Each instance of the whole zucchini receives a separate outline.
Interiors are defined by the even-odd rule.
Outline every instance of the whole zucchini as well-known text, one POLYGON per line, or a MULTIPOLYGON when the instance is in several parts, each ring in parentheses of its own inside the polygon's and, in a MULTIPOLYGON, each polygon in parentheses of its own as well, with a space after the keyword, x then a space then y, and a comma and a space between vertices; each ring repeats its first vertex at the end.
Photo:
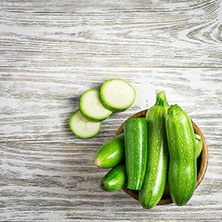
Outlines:
POLYGON ((140 190, 142 187, 146 169, 147 153, 147 126, 146 119, 144 118, 138 118, 130 120, 129 120, 125 122, 124 127, 124 131, 125 153, 126 170, 127 176, 127 188, 129 189, 136 190, 140 190))
POLYGON ((171 105, 168 111, 166 119, 166 129, 168 142, 168 146, 170 158, 169 165, 168 181, 170 194, 172 199, 175 204, 179 205, 183 205, 187 203, 192 196, 195 188, 197 175, 196 156, 196 145, 195 136, 191 121, 187 113, 182 110, 178 105, 171 105))
POLYGON ((101 188, 106 191, 114 191, 120 189, 125 185, 126 181, 125 164, 123 163, 119 165, 110 170, 104 177, 101 182, 101 188))
POLYGON ((157 94, 156 103, 154 106, 149 109, 146 115, 146 118, 148 126, 148 140, 147 163, 146 172, 142 188, 139 193, 139 200, 141 204, 144 208, 152 208, 158 203, 161 198, 163 194, 167 178, 168 158, 167 142, 165 124, 165 119, 167 112, 169 106, 166 100, 165 92, 161 90, 161 92, 157 94))
POLYGON ((117 165, 122 161, 124 154, 124 137, 123 133, 119 135, 118 135, 105 143, 106 144, 103 144, 97 152, 95 156, 94 161, 95 165, 96 165, 101 168, 109 168, 113 167, 117 165))

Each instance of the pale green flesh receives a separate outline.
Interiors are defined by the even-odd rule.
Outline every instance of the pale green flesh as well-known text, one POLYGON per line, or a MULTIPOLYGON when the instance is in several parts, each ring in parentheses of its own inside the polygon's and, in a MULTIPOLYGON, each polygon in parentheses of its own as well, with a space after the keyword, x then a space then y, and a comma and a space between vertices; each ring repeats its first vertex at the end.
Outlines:
POLYGON ((100 95, 102 100, 105 105, 111 109, 122 110, 129 108, 134 102, 135 100, 136 94, 135 90, 129 83, 124 80, 120 79, 111 79, 104 83, 102 87, 101 88, 101 95, 100 95))
POLYGON ((89 118, 97 120, 102 120, 106 118, 112 114, 112 111, 109 110, 105 108, 104 107, 101 103, 99 97, 99 90, 97 89, 92 89, 87 91, 86 91, 82 96, 80 100, 80 108, 83 114, 89 118))
POLYGON ((89 121, 82 116, 80 111, 78 108, 72 115, 69 121, 70 128, 75 135, 81 138, 89 138, 95 136, 99 131, 101 126, 101 122, 95 122, 89 121))

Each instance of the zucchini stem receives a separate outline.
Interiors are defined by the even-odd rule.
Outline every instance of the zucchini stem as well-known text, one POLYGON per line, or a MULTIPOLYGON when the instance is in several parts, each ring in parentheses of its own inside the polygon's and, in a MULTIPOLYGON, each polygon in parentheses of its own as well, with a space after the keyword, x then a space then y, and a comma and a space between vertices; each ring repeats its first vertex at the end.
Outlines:
POLYGON ((169 107, 169 105, 166 99, 166 96, 164 91, 162 91, 158 93, 156 98, 156 102, 155 106, 164 106, 169 107))

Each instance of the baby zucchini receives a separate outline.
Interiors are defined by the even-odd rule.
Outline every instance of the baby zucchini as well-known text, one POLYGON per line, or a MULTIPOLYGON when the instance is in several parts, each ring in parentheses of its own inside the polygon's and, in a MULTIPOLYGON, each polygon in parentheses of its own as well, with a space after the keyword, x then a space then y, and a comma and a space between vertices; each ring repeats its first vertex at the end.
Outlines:
POLYGON ((100 93, 100 99, 102 103, 105 108, 114 112, 118 112, 123 111, 127 109, 134 103, 136 96, 136 92, 134 88, 126 81, 122 79, 118 78, 114 78, 107 81, 101 86, 100 93))
POLYGON ((167 142, 165 124, 165 119, 169 105, 168 105, 164 91, 157 94, 156 103, 154 106, 149 109, 146 115, 146 119, 148 126, 148 144, 147 159, 147 163, 146 172, 142 188, 139 192, 139 200, 141 204, 144 208, 151 208, 155 206, 161 198, 163 194, 167 178, 168 158, 167 142))
POLYGON ((140 190, 142 187, 143 182, 146 169, 147 153, 147 126, 146 119, 144 118, 136 118, 138 119, 134 119, 126 121, 124 125, 124 131, 125 153, 126 170, 127 176, 127 188, 129 189, 136 190, 140 190))
POLYGON ((123 163, 115 167, 107 173, 104 177, 101 182, 101 188, 106 191, 113 191, 121 189, 125 184, 126 182, 125 163, 124 165, 123 163))
POLYGON ((110 140, 101 146, 99 150, 97 152, 94 159, 95 165, 102 168, 109 168, 113 167, 117 165, 122 161, 124 154, 124 135, 122 134, 120 134, 110 140))
POLYGON ((196 182, 197 173, 196 156, 196 145, 195 136, 191 121, 187 113, 182 110, 178 105, 171 105, 168 111, 166 119, 166 128, 168 143, 168 148, 170 157, 168 179, 169 189, 171 197, 174 203, 178 205, 183 205, 187 203, 192 196, 195 188, 196 182))

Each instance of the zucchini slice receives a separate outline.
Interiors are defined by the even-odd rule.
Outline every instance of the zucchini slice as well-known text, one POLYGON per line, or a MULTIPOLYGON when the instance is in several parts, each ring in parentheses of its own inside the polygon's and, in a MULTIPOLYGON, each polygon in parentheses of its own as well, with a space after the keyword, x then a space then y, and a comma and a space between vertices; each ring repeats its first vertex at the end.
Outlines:
POLYGON ((126 81, 122 79, 118 78, 114 78, 107 81, 103 84, 100 90, 100 98, 101 102, 105 108, 110 110, 114 112, 119 112, 123 111, 127 109, 134 103, 136 96, 136 92, 134 88, 126 81))
POLYGON ((113 112, 109 110, 104 107, 100 101, 99 94, 99 89, 92 89, 85 91, 81 97, 80 102, 80 109, 83 116, 87 119, 91 121, 101 121, 105 119, 111 115, 112 113, 113 112))
POLYGON ((93 122, 88 120, 83 117, 80 111, 80 109, 77 109, 72 115, 70 118, 69 123, 70 128, 73 133, 77 136, 81 138, 89 138, 95 136, 100 130, 101 126, 101 122, 93 122))

